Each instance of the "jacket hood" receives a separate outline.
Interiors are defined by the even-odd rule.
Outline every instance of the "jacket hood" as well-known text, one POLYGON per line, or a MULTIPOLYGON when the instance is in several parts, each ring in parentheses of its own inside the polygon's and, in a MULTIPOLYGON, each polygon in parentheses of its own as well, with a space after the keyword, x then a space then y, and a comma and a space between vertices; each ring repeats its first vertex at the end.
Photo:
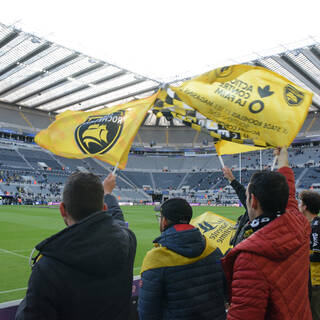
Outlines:
POLYGON ((199 229, 192 226, 188 224, 184 225, 174 225, 163 231, 161 235, 152 242, 157 243, 183 256, 191 258, 199 256, 204 251, 206 244, 205 238, 201 233, 199 229))
POLYGON ((310 236, 310 227, 308 221, 299 211, 294 210, 292 211, 287 211, 279 217, 272 221, 261 229, 252 234, 251 236, 234 247, 230 252, 230 256, 236 256, 240 251, 244 251, 254 253, 258 255, 264 256, 271 260, 278 261, 284 260, 295 252, 299 248, 309 242, 310 236))
POLYGON ((128 260, 127 258, 130 250, 127 232, 115 222, 112 217, 104 211, 95 213, 75 224, 66 228, 54 235, 38 244, 36 248, 42 255, 53 258, 72 268, 91 275, 102 275, 109 274, 120 270, 128 260))

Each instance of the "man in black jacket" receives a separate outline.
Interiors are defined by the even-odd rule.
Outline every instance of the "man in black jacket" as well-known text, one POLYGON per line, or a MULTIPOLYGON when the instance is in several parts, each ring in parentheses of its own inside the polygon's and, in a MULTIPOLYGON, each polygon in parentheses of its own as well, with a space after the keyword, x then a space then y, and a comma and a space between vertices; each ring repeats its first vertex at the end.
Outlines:
POLYGON ((65 185, 63 195, 63 201, 60 205, 60 213, 68 228, 66 228, 37 245, 38 255, 33 266, 26 296, 19 307, 16 316, 16 320, 43 319, 49 320, 98 319, 127 319, 129 313, 133 274, 133 265, 136 247, 136 239, 134 233, 126 227, 122 212, 115 197, 110 194, 115 186, 115 176, 111 174, 101 183, 99 177, 93 174, 76 172, 70 176, 65 185))
POLYGON ((224 177, 227 179, 235 191, 241 203, 245 209, 245 214, 241 215, 238 219, 236 226, 236 230, 235 234, 232 239, 231 237, 230 243, 233 247, 235 246, 243 240, 245 236, 246 228, 247 225, 249 221, 246 204, 246 188, 240 183, 236 180, 230 168, 229 168, 225 166, 222 169, 224 177))

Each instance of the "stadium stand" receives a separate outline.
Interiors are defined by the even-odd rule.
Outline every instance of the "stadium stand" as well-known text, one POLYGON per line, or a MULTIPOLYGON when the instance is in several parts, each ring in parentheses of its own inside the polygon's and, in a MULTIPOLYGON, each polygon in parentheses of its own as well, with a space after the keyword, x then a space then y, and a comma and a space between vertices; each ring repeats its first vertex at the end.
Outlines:
POLYGON ((1 166, 10 168, 23 168, 30 167, 30 166, 21 156, 15 149, 8 149, 0 148, 0 160, 1 166))
POLYGON ((54 157, 62 166, 65 170, 74 171, 78 170, 89 169, 89 166, 87 162, 81 159, 70 159, 54 155, 54 157))
MULTIPOLYGON (((171 196, 181 195, 197 202, 206 203, 213 200, 223 202, 237 201, 231 189, 230 196, 224 198, 215 196, 228 188, 228 182, 223 177, 218 158, 215 153, 207 154, 196 154, 185 156, 183 152, 174 154, 169 152, 149 155, 147 152, 143 154, 129 154, 127 169, 117 172, 118 176, 117 188, 114 193, 123 201, 140 202, 151 201, 151 193, 162 193, 171 196)), ((0 189, 4 193, 24 198, 29 202, 59 201, 61 197, 62 187, 68 175, 74 171, 79 170, 97 173, 102 180, 114 168, 108 164, 91 158, 83 159, 68 159, 54 155, 32 144, 6 140, 2 139, 0 145, 0 162, 1 176, 0 189)), ((311 144, 289 148, 289 157, 294 165, 297 189, 308 188, 313 188, 320 178, 320 146, 311 144)), ((234 170, 234 174, 244 185, 248 183, 252 174, 261 168, 270 168, 273 160, 272 149, 237 155, 227 155, 223 156, 225 164, 234 170), (239 169, 241 164, 241 176, 239 169)))
POLYGON ((0 116, 1 122, 5 124, 6 125, 20 126, 24 127, 29 126, 27 122, 26 122, 18 111, 7 107, 3 104, 1 102, 0 107, 0 116))
POLYGON ((47 152, 44 151, 31 149, 31 150, 23 148, 19 148, 18 151, 28 163, 32 164, 31 165, 34 169, 38 169, 44 166, 48 168, 50 168, 54 170, 62 170, 62 166, 54 159, 52 155, 47 152))

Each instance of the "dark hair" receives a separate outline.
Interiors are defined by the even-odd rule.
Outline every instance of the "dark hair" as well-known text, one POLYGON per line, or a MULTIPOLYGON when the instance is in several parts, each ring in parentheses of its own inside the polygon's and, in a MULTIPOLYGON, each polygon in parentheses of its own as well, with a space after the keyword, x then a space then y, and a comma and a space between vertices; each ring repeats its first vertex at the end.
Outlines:
POLYGON ((278 172, 262 171, 254 174, 251 178, 248 190, 250 197, 252 193, 258 200, 260 204, 261 208, 263 212, 268 213, 280 214, 284 213, 286 208, 289 196, 289 189, 287 181, 284 175, 278 172))
POLYGON ((73 172, 68 178, 65 184, 63 194, 63 201, 65 205, 66 210, 75 221, 79 221, 87 217, 91 214, 98 211, 102 211, 104 201, 103 199, 104 195, 104 191, 102 183, 99 177, 91 173, 73 172))
POLYGON ((318 214, 320 209, 320 194, 316 192, 307 190, 305 190, 300 193, 299 197, 302 201, 304 205, 306 205, 307 210, 313 214, 318 214))
POLYGON ((181 198, 172 198, 167 200, 161 205, 160 209, 161 215, 165 217, 166 219, 172 223, 185 223, 183 224, 189 223, 192 217, 192 208, 188 202, 185 199, 181 198))

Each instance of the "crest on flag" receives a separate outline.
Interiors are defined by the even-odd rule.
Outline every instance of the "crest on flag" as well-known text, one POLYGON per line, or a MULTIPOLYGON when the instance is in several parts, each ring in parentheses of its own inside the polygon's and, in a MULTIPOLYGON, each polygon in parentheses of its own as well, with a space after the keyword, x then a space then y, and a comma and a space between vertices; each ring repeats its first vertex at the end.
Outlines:
POLYGON ((289 84, 285 87, 284 92, 284 96, 286 101, 289 106, 299 106, 303 100, 304 98, 304 93, 300 91, 293 86, 289 84))
POLYGON ((125 110, 117 110, 119 111, 106 115, 99 115, 89 116, 83 123, 76 127, 75 132, 75 139, 79 147, 84 154, 103 154, 110 150, 114 146, 118 139, 121 134, 124 122, 124 118, 125 110))

